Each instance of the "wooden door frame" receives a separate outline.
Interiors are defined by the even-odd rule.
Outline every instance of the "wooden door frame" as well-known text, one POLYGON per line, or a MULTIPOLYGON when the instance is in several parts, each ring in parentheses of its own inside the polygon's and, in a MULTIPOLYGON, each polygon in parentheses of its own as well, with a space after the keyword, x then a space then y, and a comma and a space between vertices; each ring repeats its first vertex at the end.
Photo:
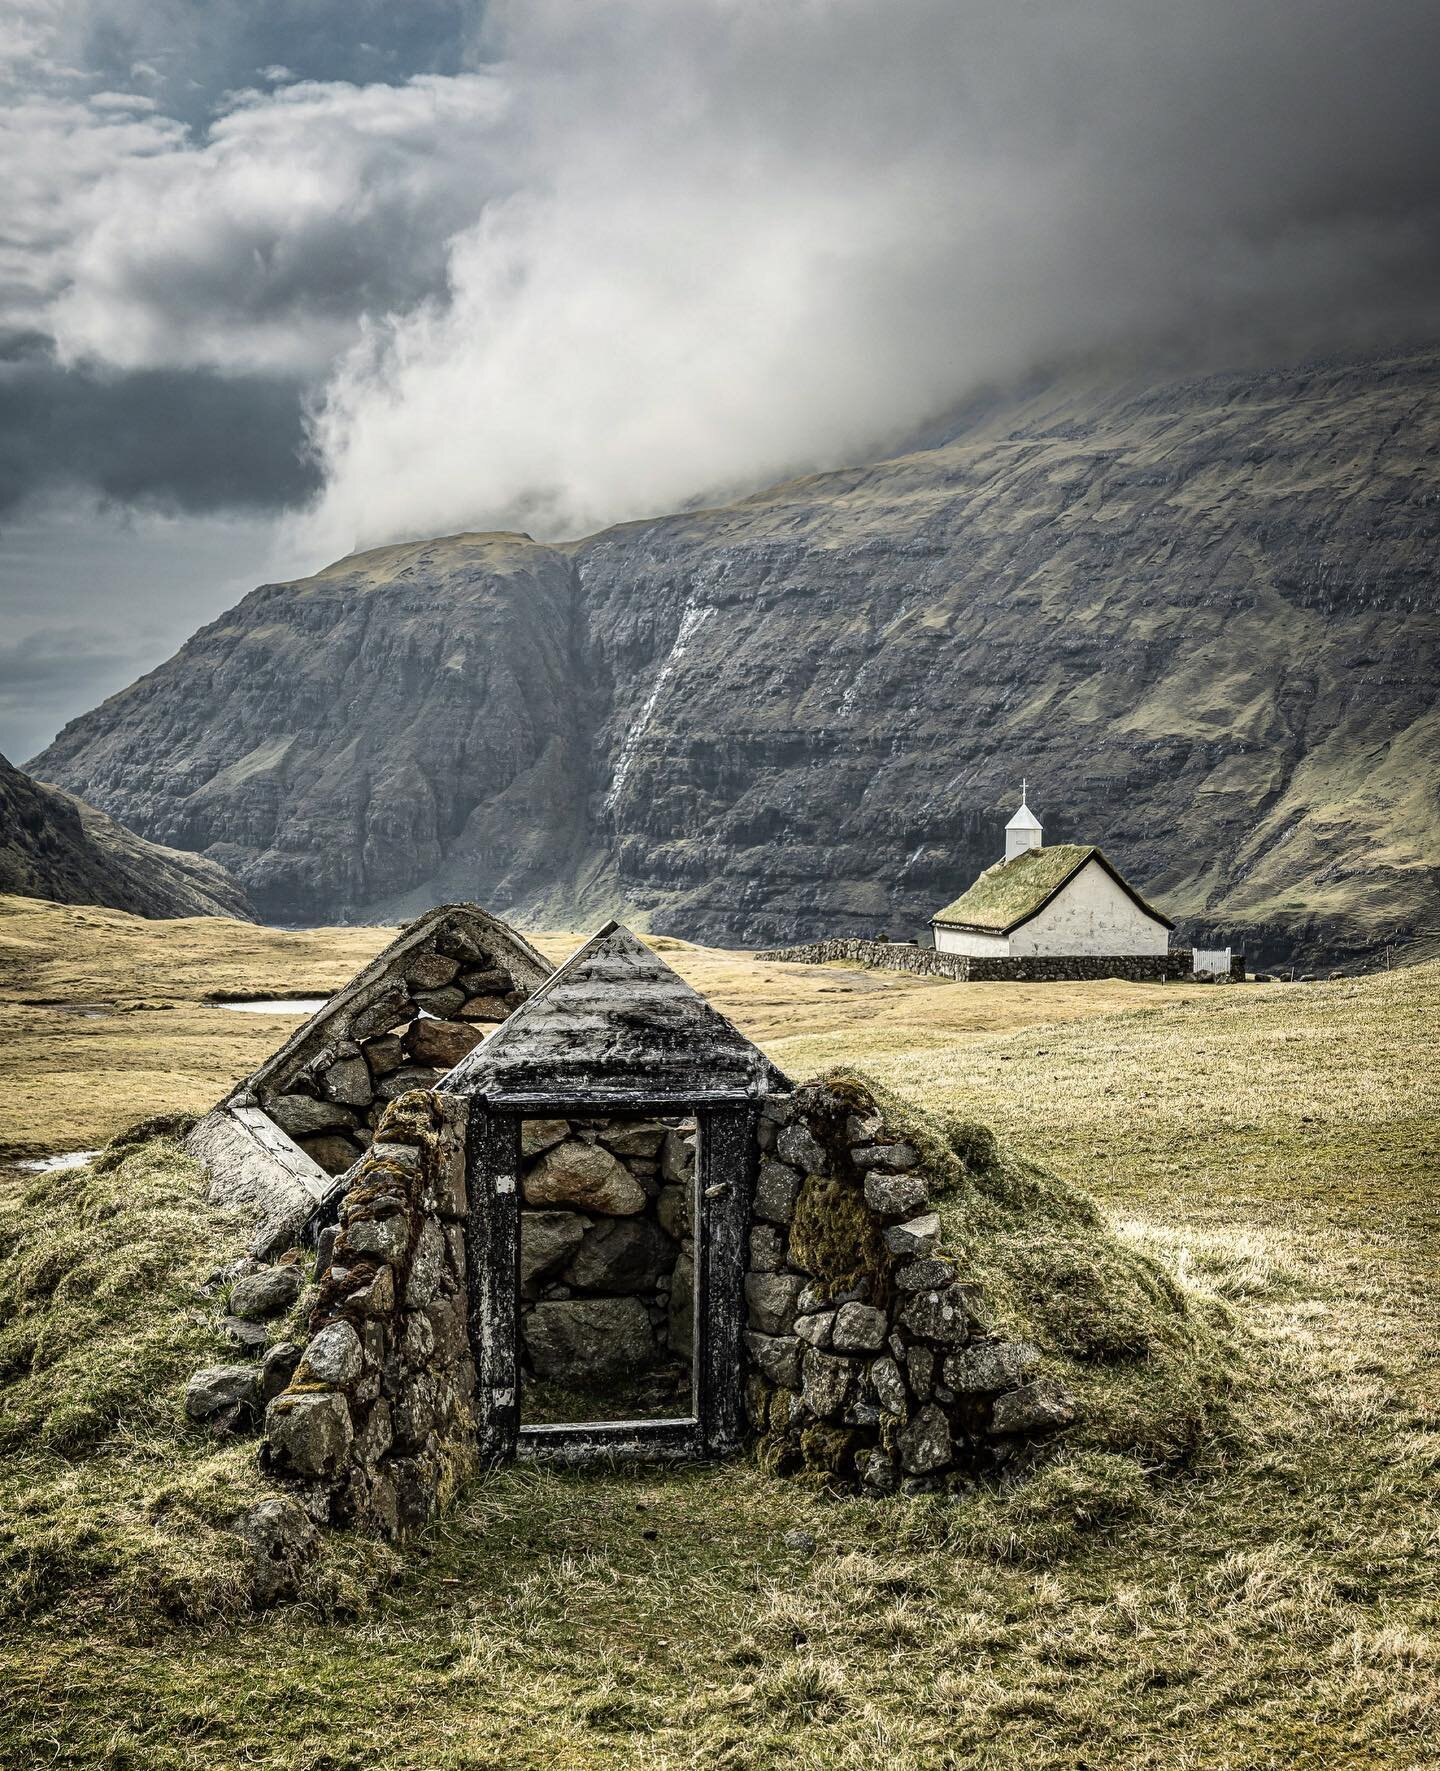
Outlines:
POLYGON ((536 1458, 578 1462, 605 1455, 668 1461, 724 1456, 738 1448, 743 1433, 741 1384, 749 1221, 758 1154, 758 1102, 745 1098, 587 1099, 566 1096, 490 1102, 472 1097, 467 1128, 469 1328, 476 1373, 477 1438, 482 1455, 493 1461, 536 1458), (519 1316, 520 1124, 529 1117, 663 1116, 693 1115, 697 1123, 697 1160, 694 1181, 694 1328, 692 1362, 692 1415, 679 1419, 520 1426, 519 1316))

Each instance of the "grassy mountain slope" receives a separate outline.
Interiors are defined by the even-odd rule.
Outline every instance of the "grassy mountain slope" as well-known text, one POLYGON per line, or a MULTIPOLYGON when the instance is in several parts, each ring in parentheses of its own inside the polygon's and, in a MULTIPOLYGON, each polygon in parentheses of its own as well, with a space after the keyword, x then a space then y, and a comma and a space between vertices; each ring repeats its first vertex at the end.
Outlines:
POLYGON ((32 779, 0 757, 0 893, 34 896, 66 903, 103 905, 149 917, 223 916, 246 917, 252 913, 244 892, 213 859, 144 841, 111 817, 72 795, 32 779))

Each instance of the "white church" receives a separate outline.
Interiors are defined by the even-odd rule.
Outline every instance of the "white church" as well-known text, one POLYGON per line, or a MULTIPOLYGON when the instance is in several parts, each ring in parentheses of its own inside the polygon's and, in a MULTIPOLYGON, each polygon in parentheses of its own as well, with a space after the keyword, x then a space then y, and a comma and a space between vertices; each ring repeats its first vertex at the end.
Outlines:
POLYGON ((1005 857, 983 872, 966 892, 931 918, 936 951, 976 957, 1141 957, 1167 954, 1173 923, 1144 900, 1096 845, 1042 845, 1042 825, 1027 805, 1028 783, 1019 808, 1005 829, 1005 857))

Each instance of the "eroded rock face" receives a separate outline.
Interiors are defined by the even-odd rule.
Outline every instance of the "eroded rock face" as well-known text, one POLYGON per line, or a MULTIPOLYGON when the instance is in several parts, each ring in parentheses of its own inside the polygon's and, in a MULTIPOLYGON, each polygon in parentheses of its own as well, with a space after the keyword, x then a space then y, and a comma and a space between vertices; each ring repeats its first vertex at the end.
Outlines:
POLYGON ((795 481, 738 505, 627 525, 561 551, 514 535, 457 537, 354 556, 299 584, 263 586, 139 684, 69 726, 33 767, 156 841, 226 857, 265 915, 286 920, 392 916, 462 891, 522 919, 578 914, 582 878, 651 918, 651 926, 726 945, 765 946, 825 935, 910 934, 995 857, 1024 756, 1050 840, 1094 840, 1194 938, 1347 953, 1440 916, 1434 806, 1393 846, 1371 841, 1373 805, 1409 803, 1412 759, 1436 744, 1437 633, 1428 593, 1440 406, 1440 356, 1415 354, 1144 385, 1079 381, 963 415, 935 445, 872 466, 795 481))
POLYGON ((85 905, 99 905, 157 919, 215 915, 249 920, 254 913, 242 887, 215 860, 158 846, 141 838, 100 810, 73 795, 35 780, 0 756, 0 893, 85 905))

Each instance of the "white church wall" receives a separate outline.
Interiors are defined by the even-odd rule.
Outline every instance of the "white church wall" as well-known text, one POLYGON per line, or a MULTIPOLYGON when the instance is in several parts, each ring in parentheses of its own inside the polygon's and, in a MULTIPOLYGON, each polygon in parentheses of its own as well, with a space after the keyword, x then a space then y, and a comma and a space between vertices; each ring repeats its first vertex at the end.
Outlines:
POLYGON ((1168 952, 1169 930, 1143 912, 1098 863, 1092 859, 1038 915, 1008 936, 1008 952, 1015 956, 1053 955, 1058 956, 1151 955, 1168 952))
POLYGON ((1010 941, 1007 937, 941 927, 934 929, 936 951, 972 956, 997 957, 1007 956, 1011 951, 1010 941))

